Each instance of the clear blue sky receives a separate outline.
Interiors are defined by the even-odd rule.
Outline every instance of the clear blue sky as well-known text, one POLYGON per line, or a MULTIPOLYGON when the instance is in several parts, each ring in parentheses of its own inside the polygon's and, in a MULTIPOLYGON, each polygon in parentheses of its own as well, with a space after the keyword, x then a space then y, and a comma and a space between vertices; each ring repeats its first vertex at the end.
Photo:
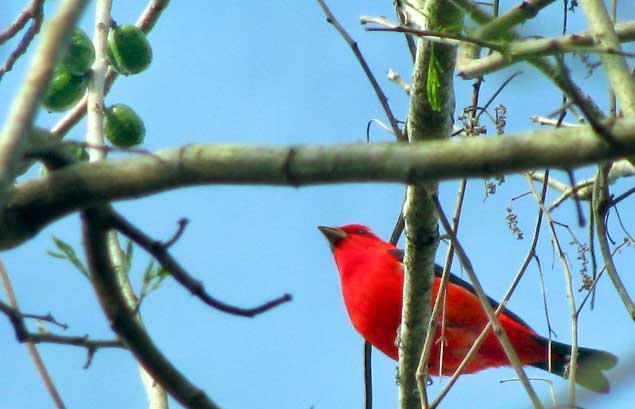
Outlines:
MULTIPOLYGON (((388 238, 402 199, 403 186, 394 184, 349 184, 303 188, 225 187, 210 186, 184 189, 114 206, 157 240, 171 237, 181 216, 191 220, 187 230, 172 250, 179 261, 219 299, 242 306, 252 306, 288 291, 294 296, 293 302, 254 319, 235 318, 207 308, 170 279, 144 305, 142 311, 149 331, 170 359, 224 408, 361 408, 363 404, 362 340, 350 325, 341 297, 337 272, 327 245, 316 225, 368 224, 382 237, 388 238)), ((150 35, 155 60, 149 70, 138 76, 118 79, 106 103, 128 103, 146 120, 147 136, 145 147, 152 150, 192 143, 334 144, 365 141, 366 123, 373 118, 386 120, 370 86, 345 42, 328 25, 316 1, 222 2, 173 2, 150 35)), ((78 216, 73 215, 52 225, 25 246, 1 254, 11 276, 24 312, 51 313, 71 326, 67 334, 112 337, 87 280, 66 262, 46 256, 53 234, 80 247, 78 216)), ((527 251, 537 208, 529 197, 513 202, 526 240, 516 241, 506 227, 505 209, 510 199, 528 190, 522 177, 509 177, 496 195, 485 200, 482 179, 470 180, 460 236, 488 293, 497 299, 505 292, 527 251)), ((84 351, 75 348, 43 345, 39 348, 69 408, 144 408, 145 399, 135 365, 128 352, 98 351, 91 368, 83 371, 84 351)), ((410 75, 410 57, 399 34, 364 32, 357 22, 361 15, 393 15, 390 0, 331 2, 334 13, 358 41, 400 119, 405 117, 408 102, 403 93, 383 77, 388 67, 397 70, 406 80, 410 75)), ((623 362, 610 376, 633 369, 635 331, 609 280, 599 282, 596 309, 584 311, 580 324, 580 345, 613 351, 623 362)), ((0 344, 3 354, 0 388, 3 408, 46 408, 53 406, 23 345, 16 343, 8 321, 0 318, 0 344)), ((529 403, 519 383, 498 383, 515 375, 511 369, 498 369, 462 377, 443 407, 525 408, 529 403)), ((523 73, 496 100, 508 107, 508 132, 535 128, 527 116, 548 113, 559 107, 561 95, 526 65, 523 73)), ((547 229, 543 229, 539 252, 544 271, 551 324, 561 342, 570 340, 570 323, 559 261, 553 256, 547 229)), ((547 333, 536 264, 530 268, 509 306, 542 334, 547 333)), ((375 408, 396 408, 395 363, 377 352, 374 356, 375 408)), ((632 379, 615 386, 608 400, 580 401, 585 408, 629 408, 635 400, 632 379)), ((0 81, 0 118, 5 118, 10 101, 24 76, 30 54, 0 81)), ((606 106, 606 83, 599 71, 585 79, 579 59, 569 59, 581 85, 606 106)), ((557 34, 560 29, 560 6, 554 6, 539 22, 529 22, 522 28, 524 34, 557 34)), ((119 23, 134 22, 145 2, 116 2, 112 17, 119 23)), ((627 286, 635 292, 633 248, 627 247, 616 258, 627 286)), ((571 225, 580 241, 587 241, 585 231, 577 228, 573 204, 567 203, 554 213, 558 221, 571 225)), ((481 92, 486 100, 515 68, 488 76, 481 92)), ((457 114, 470 102, 471 82, 456 80, 457 114)), ((18 13, 22 2, 14 0, 0 9, 1 28, 18 13)), ((456 182, 441 184, 442 202, 449 211, 454 204, 456 182)), ((554 380, 558 396, 564 401, 566 381, 531 368, 529 374, 554 380)), ((148 257, 137 252, 132 280, 138 285, 148 257)), ((36 124, 51 127, 61 116, 41 111, 36 124)), ((621 206, 626 226, 634 226, 630 199, 621 206)), ((580 9, 571 16, 570 31, 586 26, 580 9)), ((371 129, 371 141, 391 141, 391 137, 376 126, 371 129)), ((71 139, 82 139, 86 128, 82 122, 70 134, 71 139)), ((93 9, 89 9, 81 24, 91 33, 93 9)), ((611 234, 618 241, 624 236, 613 217, 611 234)), ((535 384, 540 396, 549 399, 545 383, 535 384)), ((576 249, 568 247, 568 255, 577 271, 576 249)), ((444 382, 436 377, 430 393, 434 396, 444 382)), ((634 11, 622 5, 623 19, 635 17, 634 11)), ((0 48, 0 60, 6 58, 11 43, 0 48)), ((47 16, 60 2, 52 0, 46 6, 47 16)), ((575 173, 579 180, 592 174, 589 169, 575 173)), ((631 179, 616 186, 618 192, 633 183, 631 179)), ((446 245, 440 245, 439 261, 444 257, 446 245)), ((560 230, 562 240, 568 243, 568 232, 560 230)))

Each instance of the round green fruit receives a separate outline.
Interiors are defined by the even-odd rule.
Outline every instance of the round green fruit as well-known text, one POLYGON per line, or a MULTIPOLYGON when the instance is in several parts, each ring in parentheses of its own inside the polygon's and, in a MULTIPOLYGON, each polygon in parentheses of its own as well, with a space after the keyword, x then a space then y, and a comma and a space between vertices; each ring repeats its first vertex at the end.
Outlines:
POLYGON ((142 143, 144 139, 146 130, 143 120, 128 106, 124 104, 117 104, 107 108, 104 113, 104 133, 108 140, 117 148, 126 149, 133 147, 142 143))
POLYGON ((153 56, 151 48, 147 40, 145 33, 135 26, 128 24, 124 24, 111 29, 108 35, 108 54, 113 68, 119 73, 125 75, 129 75, 138 73, 144 70, 151 64, 153 56))
POLYGON ((95 50, 92 42, 83 30, 75 28, 72 33, 70 38, 69 47, 61 63, 62 66, 72 74, 78 76, 85 74, 91 67, 95 60, 95 50))
POLYGON ((77 103, 82 97, 86 90, 88 82, 86 76, 75 76, 62 66, 59 66, 55 71, 51 82, 43 98, 43 105, 49 111, 53 111, 58 112, 67 110, 77 103))

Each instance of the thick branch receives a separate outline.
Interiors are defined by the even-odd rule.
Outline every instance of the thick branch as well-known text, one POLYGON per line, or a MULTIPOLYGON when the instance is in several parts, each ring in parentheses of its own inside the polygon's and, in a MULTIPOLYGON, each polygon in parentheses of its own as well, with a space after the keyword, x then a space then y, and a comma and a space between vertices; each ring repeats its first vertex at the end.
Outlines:
MULTIPOLYGON (((420 408, 419 387, 416 374, 425 340, 426 330, 430 320, 434 260, 438 244, 438 231, 437 216, 427 192, 436 190, 437 180, 427 180, 409 184, 403 209, 406 233, 404 267, 403 305, 399 338, 399 375, 400 409, 420 408)), ((432 42, 420 37, 417 42, 417 49, 410 93, 411 98, 407 123, 410 143, 449 138, 452 132, 452 118, 455 104, 453 87, 456 56, 456 46, 432 42)), ((420 7, 419 13, 427 18, 423 29, 455 33, 461 31, 462 13, 448 1, 427 0, 414 3, 420 7)))
MULTIPOLYGON (((616 54, 601 54, 600 56, 607 74, 611 87, 620 106, 626 117, 631 118, 635 118, 635 80, 631 74, 625 59, 623 56, 616 54)), ((620 41, 616 33, 614 25, 603 2, 592 0, 581 0, 580 2, 587 18, 592 31, 595 35, 599 44, 604 47, 613 49, 617 51, 621 51, 620 41)))
POLYGON ((154 155, 143 155, 91 164, 79 163, 51 173, 46 177, 16 185, 3 216, 4 222, 0 231, 0 249, 13 247, 34 235, 47 224, 61 217, 103 201, 130 199, 181 187, 209 184, 243 184, 293 186, 351 182, 393 182, 404 183, 506 174, 540 168, 570 169, 604 160, 610 160, 635 153, 635 121, 619 121, 610 129, 620 145, 611 146, 595 135, 589 127, 567 128, 526 132, 500 137, 467 139, 406 144, 399 143, 320 146, 316 145, 296 146, 195 145, 161 151, 154 155))

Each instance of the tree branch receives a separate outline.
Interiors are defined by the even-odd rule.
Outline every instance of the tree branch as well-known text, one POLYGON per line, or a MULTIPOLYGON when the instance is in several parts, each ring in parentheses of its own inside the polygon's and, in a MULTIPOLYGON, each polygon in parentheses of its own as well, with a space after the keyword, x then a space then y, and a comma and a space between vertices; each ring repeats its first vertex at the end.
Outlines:
POLYGON ((607 237, 607 232, 606 219, 609 208, 608 187, 606 174, 608 171, 605 166, 600 166, 594 187, 592 207, 599 245, 605 264, 607 273, 614 285, 619 296, 632 320, 635 321, 635 303, 629 294, 620 277, 614 264, 607 237))
POLYGON ((22 12, 18 18, 4 31, 0 33, 0 45, 17 34, 29 20, 32 20, 31 24, 19 42, 16 48, 12 51, 2 67, 0 67, 0 80, 3 78, 4 74, 11 70, 17 61, 26 51, 39 31, 41 27, 43 19, 43 6, 44 0, 32 0, 26 8, 22 12))
POLYGON ((6 204, 8 191, 14 180, 18 164, 27 147, 26 140, 32 126, 38 107, 53 73, 53 67, 61 52, 72 27, 78 19, 87 3, 87 0, 66 0, 59 6, 55 15, 47 24, 40 43, 33 58, 26 77, 11 107, 6 121, 0 135, 0 209, 6 204))
POLYGON ((408 140, 403 134, 393 113, 388 102, 388 100, 367 63, 356 42, 339 22, 328 7, 324 0, 318 0, 318 2, 326 16, 327 22, 331 24, 342 37, 349 46, 353 52, 361 66, 373 89, 391 125, 392 131, 397 139, 403 141, 408 140))
POLYGON ((154 257, 171 276, 200 300, 209 306, 223 312, 234 315, 251 318, 270 310, 284 303, 291 301, 292 298, 290 294, 286 294, 253 308, 242 308, 230 305, 220 301, 210 296, 206 291, 201 281, 194 278, 169 254, 167 244, 165 244, 155 241, 115 212, 110 210, 103 210, 104 216, 108 218, 103 222, 111 227, 118 230, 143 248, 154 257))
POLYGON ((429 192, 434 205, 438 212, 441 223, 453 242, 457 256, 469 277, 475 292, 487 316, 495 334, 497 337, 510 363, 516 371, 521 382, 525 388, 530 399, 533 405, 536 409, 542 409, 543 407, 541 402, 528 380, 521 363, 504 329, 499 322, 495 311, 490 304, 472 267, 471 263, 445 215, 441 211, 441 206, 435 192, 429 192))
POLYGON ((119 340, 93 340, 87 336, 65 336, 52 333, 33 333, 29 331, 23 319, 28 314, 23 314, 16 308, 10 306, 0 301, 0 311, 8 317, 13 327, 17 341, 22 343, 26 342, 35 344, 40 343, 49 343, 62 345, 77 346, 86 348, 90 359, 97 349, 104 348, 126 348, 124 344, 119 340))
POLYGON ((128 307, 114 271, 108 250, 107 237, 107 226, 104 222, 105 218, 103 208, 92 208, 82 212, 83 237, 86 249, 87 258, 97 295, 112 328, 125 342, 137 359, 152 376, 159 383, 180 403, 186 408, 218 409, 217 405, 207 397, 204 391, 196 387, 180 372, 173 365, 161 352, 144 329, 135 318, 134 311, 128 307))
MULTIPOLYGON (((99 163, 80 163, 52 172, 46 177, 19 184, 13 189, 11 199, 2 215, 4 221, 0 230, 0 250, 13 247, 33 236, 47 224, 64 216, 103 201, 130 199, 181 187, 209 184, 241 184, 293 186, 353 182, 390 182, 409 183, 514 173, 539 168, 571 169, 604 160, 614 159, 635 153, 635 121, 622 120, 615 123, 610 130, 620 146, 612 146, 596 136, 589 127, 538 130, 494 137, 412 143, 289 146, 193 145, 161 151, 155 154, 103 161, 99 163)), ((34 151, 33 156, 43 155, 34 151)))
MULTIPOLYGON (((427 192, 436 192, 438 181, 430 179, 409 184, 406 191, 406 198, 403 208, 406 236, 405 242, 403 304, 399 337, 399 389, 400 409, 419 409, 421 392, 417 380, 417 371, 425 340, 425 335, 430 321, 434 260, 438 244, 438 217, 427 192)), ((411 97, 407 122, 410 143, 449 138, 452 132, 452 120, 455 104, 453 85, 457 46, 433 42, 419 37, 412 78, 411 97)), ((461 31, 462 23, 462 14, 453 4, 445 0, 424 0, 413 2, 417 9, 413 13, 419 12, 425 19, 423 28, 432 31, 445 31, 455 34, 461 31)))
MULTIPOLYGON (((617 54, 601 54, 600 57, 603 63, 609 82, 621 109, 627 118, 635 118, 635 79, 630 72, 624 57, 617 54)), ((616 33, 613 21, 609 15, 604 3, 594 0, 579 0, 589 22, 592 31, 598 43, 604 48, 612 49, 621 52, 620 41, 616 33)))
MULTIPOLYGON (((615 49, 599 46, 590 32, 586 31, 578 34, 572 34, 560 37, 516 40, 506 45, 504 53, 497 51, 485 56, 461 65, 458 74, 464 79, 471 79, 503 68, 519 61, 546 55, 565 52, 592 52, 612 54, 622 54, 615 49)), ((635 22, 628 21, 616 24, 616 31, 620 41, 625 42, 635 40, 635 22)))

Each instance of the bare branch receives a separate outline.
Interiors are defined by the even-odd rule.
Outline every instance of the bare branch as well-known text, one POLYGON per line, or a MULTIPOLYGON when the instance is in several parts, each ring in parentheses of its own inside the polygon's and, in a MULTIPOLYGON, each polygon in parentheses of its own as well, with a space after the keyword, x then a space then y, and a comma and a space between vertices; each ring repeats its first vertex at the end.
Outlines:
MULTIPOLYGON (((536 57, 560 53, 575 52, 592 52, 600 54, 621 55, 625 56, 630 54, 610 48, 599 46, 593 36, 588 32, 577 33, 558 37, 531 39, 523 39, 512 41, 506 45, 504 53, 497 51, 483 57, 462 63, 459 68, 459 75, 463 78, 472 78, 501 69, 517 62, 536 57)), ((617 34, 621 42, 635 41, 635 22, 623 22, 616 25, 617 34)))
POLYGON ((356 42, 339 22, 328 7, 324 0, 317 0, 327 18, 327 22, 331 24, 343 38, 350 47, 360 64, 365 74, 369 80, 390 123, 394 134, 398 140, 406 141, 406 139, 401 130, 396 119, 393 114, 388 102, 388 100, 378 83, 375 77, 362 54, 356 42))
POLYGON ((609 82, 621 109, 627 118, 635 118, 635 81, 623 56, 618 54, 622 52, 620 42, 613 23, 604 3, 593 0, 579 0, 581 4, 594 36, 602 47, 617 51, 617 53, 609 54, 601 54, 600 57, 603 63, 609 82))
POLYGON ((242 308, 233 306, 222 302, 210 296, 205 290, 202 282, 192 277, 168 252, 168 246, 152 239, 140 230, 126 220, 120 215, 113 211, 103 210, 103 223, 119 231, 128 237, 154 256, 159 262, 180 284, 206 304, 218 310, 229 314, 251 318, 270 310, 284 303, 291 301, 292 298, 290 294, 285 294, 279 297, 254 308, 242 308))
POLYGON ((535 17, 539 11, 556 0, 528 0, 522 2, 516 7, 511 8, 506 14, 500 16, 477 28, 475 35, 482 38, 487 39, 495 38, 502 35, 504 36, 509 30, 515 26, 523 24, 526 21, 535 17))
POLYGON ((65 336, 47 332, 41 333, 34 333, 29 331, 24 322, 23 318, 33 316, 30 314, 23 314, 16 308, 8 305, 0 301, 0 311, 8 317, 13 327, 17 340, 22 343, 30 343, 34 344, 41 343, 47 343, 82 347, 86 349, 89 356, 93 355, 95 351, 101 348, 126 348, 124 344, 119 340, 96 340, 90 339, 87 335, 83 336, 65 336))
POLYGON ((24 28, 29 20, 35 19, 36 14, 41 11, 44 1, 45 0, 32 0, 22 11, 18 17, 4 30, 0 32, 0 46, 6 42, 17 35, 18 32, 24 28))
POLYGON ((365 144, 314 146, 296 146, 190 145, 149 155, 90 163, 79 163, 51 173, 46 177, 17 185, 3 217, 5 221, 0 232, 0 249, 14 246, 35 234, 48 223, 70 213, 106 200, 129 199, 180 187, 208 184, 304 185, 334 183, 383 181, 407 183, 449 179, 467 176, 476 177, 510 173, 548 167, 568 169, 602 160, 614 159, 635 153, 635 121, 617 121, 610 130, 621 146, 610 146, 594 134, 589 127, 541 130, 488 138, 470 138, 459 141, 436 141, 408 144, 365 144))
POLYGON ((44 0, 32 0, 30 4, 26 7, 18 17, 4 32, 0 33, 0 45, 17 34, 24 26, 30 18, 32 20, 31 25, 22 37, 18 45, 11 53, 5 62, 4 66, 0 67, 0 81, 5 73, 11 70, 17 61, 26 51, 39 31, 41 27, 43 19, 43 6, 44 0))
MULTIPOLYGON (((507 304, 529 265, 531 259, 535 256, 535 252, 538 241, 543 216, 542 207, 539 207, 531 243, 526 256, 518 271, 495 312, 496 316, 500 314, 507 304)), ((485 340, 492 327, 491 321, 486 326, 481 332, 453 374, 448 380, 444 388, 440 391, 435 400, 430 406, 431 409, 436 408, 452 387, 465 368, 471 361, 476 354, 482 344, 485 340)), ((546 196, 546 186, 544 184, 541 199, 543 204, 546 196)))
POLYGON ((503 328, 498 320, 495 312, 489 302, 472 267, 471 263, 465 251, 455 235, 449 222, 443 213, 441 205, 435 193, 431 191, 430 195, 440 220, 446 232, 454 243, 456 254, 468 275, 476 293, 487 316, 490 324, 511 364, 516 371, 521 382, 525 388, 530 399, 535 408, 543 408, 542 404, 528 380, 521 363, 503 328))
POLYGON ((54 64, 61 53, 65 40, 87 4, 87 0, 65 0, 60 5, 56 13, 47 25, 41 41, 33 58, 26 77, 11 107, 0 136, 0 208, 5 206, 9 188, 13 183, 17 166, 27 146, 25 141, 32 127, 33 121, 47 85, 52 77, 54 64))
MULTIPOLYGON (((406 234, 404 260, 403 304, 399 334, 399 404, 401 409, 419 408, 420 400, 417 394, 421 393, 417 373, 426 330, 430 320, 434 263, 438 242, 438 222, 428 192, 437 190, 437 180, 423 181, 407 185, 403 213, 406 234)), ((450 138, 453 128, 452 117, 455 105, 453 75, 456 59, 456 46, 433 42, 424 38, 418 38, 407 121, 409 145, 419 142, 450 138)), ((462 16, 459 10, 446 0, 419 0, 412 3, 411 12, 420 14, 422 26, 432 31, 460 32, 462 25, 462 16)))
MULTIPOLYGON (((9 276, 3 264, 0 260, 0 278, 3 283, 7 297, 11 305, 10 307, 1 302, 0 309, 9 316, 10 321, 13 325, 17 336, 18 328, 28 333, 21 315, 18 309, 17 299, 9 276)), ((25 341, 31 357, 50 395, 58 409, 65 409, 65 405, 44 363, 34 342, 30 341, 25 341)))
MULTIPOLYGON (((572 275, 566 255, 560 244, 555 228, 555 223, 550 213, 544 206, 544 202, 539 202, 539 205, 543 208, 543 212, 548 222, 550 229, 552 238, 552 242, 555 248, 558 253, 558 257, 561 263, 565 279, 566 296, 569 305, 571 322, 571 352, 569 358, 569 370, 568 374, 569 384, 569 400, 568 404, 572 407, 576 407, 576 392, 575 388, 577 368, 578 348, 578 322, 577 309, 575 303, 572 281, 572 275)), ((532 180, 528 176, 528 183, 533 195, 538 201, 538 195, 536 191, 532 180)))
POLYGON ((161 352, 141 325, 135 318, 135 314, 126 303, 111 263, 107 241, 107 231, 108 227, 103 224, 104 218, 103 209, 94 208, 82 212, 83 235, 88 262, 96 291, 103 309, 110 322, 112 328, 125 342, 137 359, 152 376, 160 384, 179 402, 185 407, 199 409, 218 409, 217 405, 207 397, 204 391, 194 385, 180 372, 173 365, 161 352))
POLYGON ((608 171, 606 165, 600 167, 598 173, 594 187, 593 202, 593 209, 595 225, 597 233, 597 237, 605 264, 607 273, 611 279, 630 317, 635 321, 635 304, 624 285, 620 277, 614 264, 607 237, 606 218, 609 208, 607 179, 606 174, 608 171))

